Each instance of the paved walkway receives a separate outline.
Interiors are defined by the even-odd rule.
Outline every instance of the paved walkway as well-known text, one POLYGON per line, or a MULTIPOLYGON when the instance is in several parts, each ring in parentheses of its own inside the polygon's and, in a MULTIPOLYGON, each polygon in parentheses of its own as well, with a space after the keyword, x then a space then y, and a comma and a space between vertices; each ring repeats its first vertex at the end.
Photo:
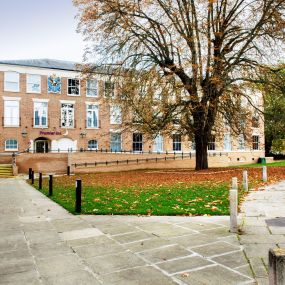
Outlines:
MULTIPOLYGON (((285 200, 285 192, 273 190, 250 194, 249 201, 245 203, 246 213, 243 219, 246 234, 241 236, 239 241, 236 235, 228 233, 229 217, 170 217, 74 216, 19 179, 2 179, 0 183, 0 284, 82 284, 133 285, 208 284, 256 284, 253 278, 252 268, 260 282, 266 282, 266 271, 264 266, 269 246, 284 243, 285 228, 266 225, 260 211, 275 218, 276 214, 285 216, 284 207, 282 212, 277 209, 285 200), (274 193, 276 193, 279 202, 275 203, 274 193), (264 234, 268 228, 272 231, 264 234), (248 264, 248 257, 251 265, 248 264)), ((280 184, 274 188, 281 189, 285 184, 280 184)))

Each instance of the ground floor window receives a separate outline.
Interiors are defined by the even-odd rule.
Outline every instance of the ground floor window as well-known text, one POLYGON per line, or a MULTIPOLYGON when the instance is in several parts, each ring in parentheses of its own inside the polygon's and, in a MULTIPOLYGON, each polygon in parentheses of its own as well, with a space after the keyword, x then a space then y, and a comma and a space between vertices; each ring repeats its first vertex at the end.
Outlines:
POLYGON ((98 144, 97 140, 89 140, 88 143, 88 150, 97 150, 98 148, 98 144))
POLYGON ((259 136, 252 136, 252 149, 255 150, 259 150, 259 136))
POLYGON ((17 140, 13 139, 9 139, 5 141, 5 150, 8 151, 17 151, 18 149, 18 144, 17 140))
POLYGON ((211 135, 208 142, 208 150, 215 150, 215 136, 211 135))
POLYGON ((154 151, 157 152, 163 152, 163 136, 159 134, 160 135, 157 135, 154 141, 154 151))
POLYGON ((244 134, 240 134, 238 137, 238 144, 237 149, 240 150, 245 150, 245 138, 244 134))
POLYGON ((141 152, 143 149, 143 137, 141 133, 133 133, 133 151, 136 152, 141 152))
POLYGON ((180 134, 174 134, 172 138, 173 138, 173 151, 181 151, 182 149, 182 139, 180 134))
POLYGON ((227 151, 231 151, 231 135, 228 133, 224 135, 224 150, 227 151))
POLYGON ((111 133, 110 142, 110 147, 111 151, 115 151, 117 152, 121 151, 121 133, 111 133))

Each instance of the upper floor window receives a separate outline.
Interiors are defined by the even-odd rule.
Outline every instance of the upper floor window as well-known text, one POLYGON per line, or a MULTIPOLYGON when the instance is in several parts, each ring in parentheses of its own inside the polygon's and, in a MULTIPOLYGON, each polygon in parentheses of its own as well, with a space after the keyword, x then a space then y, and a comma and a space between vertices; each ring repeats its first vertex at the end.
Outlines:
POLYGON ((110 123, 113 124, 120 124, 122 123, 122 119, 121 108, 120 106, 111 106, 110 109, 110 123))
POLYGON ((259 118, 258 114, 254 114, 252 117, 252 127, 254 128, 258 128, 259 126, 259 118))
POLYGON ((9 139, 5 141, 5 151, 17 151, 18 149, 18 144, 17 140, 13 139, 9 139))
POLYGON ((255 150, 259 150, 259 136, 254 135, 253 137, 252 135, 252 149, 255 150))
POLYGON ((34 126, 37 127, 47 127, 48 125, 48 103, 46 102, 35 102, 34 105, 34 126))
POLYGON ((19 100, 5 100, 4 103, 4 126, 9 127, 16 127, 20 125, 19 108, 19 100))
POLYGON ((98 97, 98 81, 95 79, 89 79, 88 81, 87 79, 86 86, 86 96, 89 97, 98 97))
POLYGON ((99 106, 97 105, 92 104, 88 104, 87 107, 87 128, 98 128, 99 126, 99 106))
POLYGON ((115 94, 115 86, 114 82, 108 81, 107 80, 104 84, 104 93, 105 97, 109 97, 113 98, 115 94))
POLYGON ((41 76, 39 75, 31 74, 27 74, 27 93, 40 93, 41 91, 41 76))
POLYGON ((174 134, 172 138, 173 138, 173 151, 181 151, 182 149, 182 138, 180 134, 174 134))
POLYGON ((68 103, 63 103, 61 106, 61 127, 72 128, 74 127, 74 104, 68 103))
POLYGON ((11 72, 9 71, 4 73, 4 91, 19 92, 19 73, 17 72, 11 72))
POLYGON ((68 95, 72 95, 76 96, 80 95, 80 83, 79 79, 68 79, 68 95))

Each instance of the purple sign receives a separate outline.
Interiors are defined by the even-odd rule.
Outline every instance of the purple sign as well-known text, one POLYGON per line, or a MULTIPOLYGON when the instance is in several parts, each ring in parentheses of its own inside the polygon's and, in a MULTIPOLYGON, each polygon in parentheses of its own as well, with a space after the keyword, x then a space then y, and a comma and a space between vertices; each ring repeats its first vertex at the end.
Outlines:
POLYGON ((62 133, 58 131, 40 131, 40 135, 61 135, 62 133))

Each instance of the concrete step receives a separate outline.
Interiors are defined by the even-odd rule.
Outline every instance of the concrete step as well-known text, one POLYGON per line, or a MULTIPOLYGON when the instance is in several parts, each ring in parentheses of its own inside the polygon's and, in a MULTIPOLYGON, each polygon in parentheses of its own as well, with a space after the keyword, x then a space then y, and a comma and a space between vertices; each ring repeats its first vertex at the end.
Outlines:
POLYGON ((4 178, 13 177, 13 169, 11 164, 0 164, 0 176, 1 178, 6 177, 4 178))

